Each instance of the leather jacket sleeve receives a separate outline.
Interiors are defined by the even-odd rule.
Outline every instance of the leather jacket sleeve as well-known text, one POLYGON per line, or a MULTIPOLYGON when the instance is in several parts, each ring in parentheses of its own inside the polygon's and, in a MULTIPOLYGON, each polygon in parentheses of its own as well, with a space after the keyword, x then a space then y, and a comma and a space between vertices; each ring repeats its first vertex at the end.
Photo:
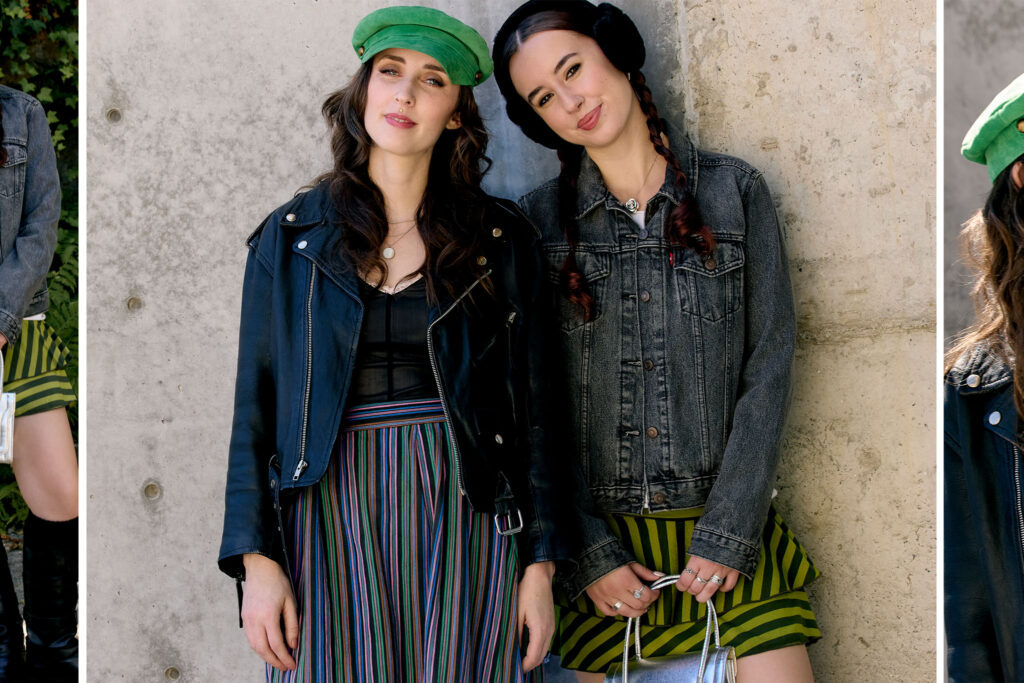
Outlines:
POLYGON ((978 551, 981 546, 972 513, 959 431, 959 404, 956 386, 947 381, 945 388, 944 425, 944 606, 948 680, 965 682, 1002 680, 1002 671, 996 646, 996 629, 989 606, 985 580, 979 580, 983 560, 978 551))
POLYGON ((750 577, 756 569, 762 531, 767 518, 777 467, 779 447, 789 403, 792 362, 795 346, 795 315, 783 237, 770 194, 762 176, 758 173, 747 190, 744 203, 747 228, 744 285, 745 312, 744 359, 733 416, 720 471, 709 494, 702 517, 695 526, 689 553, 735 569, 750 577))
POLYGON ((244 279, 234 409, 225 497, 225 517, 219 560, 220 569, 234 578, 244 578, 242 555, 248 553, 263 554, 286 566, 276 531, 277 522, 269 476, 269 465, 275 445, 274 384, 270 350, 272 302, 271 298, 272 274, 269 263, 262 259, 259 240, 268 238, 268 230, 251 238, 244 279))
MULTIPOLYGON (((57 226, 60 215, 60 187, 55 154, 45 113, 41 105, 32 99, 25 113, 26 136, 24 189, 20 223, 13 247, 0 264, 0 331, 12 344, 20 334, 22 317, 33 296, 46 283, 46 275, 52 261, 57 239, 57 226)), ((4 125, 12 129, 17 125, 15 121, 7 120, 4 125)), ((15 163, 16 159, 9 159, 8 164, 15 163)))

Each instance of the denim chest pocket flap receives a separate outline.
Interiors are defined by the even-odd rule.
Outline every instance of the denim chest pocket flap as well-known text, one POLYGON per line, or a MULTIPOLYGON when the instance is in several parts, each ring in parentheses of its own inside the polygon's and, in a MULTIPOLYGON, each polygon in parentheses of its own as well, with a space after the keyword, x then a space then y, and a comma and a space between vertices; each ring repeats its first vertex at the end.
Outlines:
POLYGON ((20 195, 24 189, 27 155, 26 145, 16 142, 5 142, 3 145, 8 157, 0 169, 0 196, 11 197, 20 195))
POLYGON ((716 244, 708 258, 691 249, 674 248, 675 267, 682 309, 688 313, 699 316, 710 321, 717 321, 736 311, 742 305, 743 277, 743 267, 745 263, 745 252, 743 242, 716 236, 716 244))
POLYGON ((549 279, 552 283, 551 292, 555 299, 555 310, 563 331, 570 332, 596 320, 601 316, 602 307, 605 297, 604 292, 611 267, 611 256, 610 252, 589 251, 577 249, 575 256, 578 271, 584 276, 587 291, 593 299, 591 321, 584 320, 584 308, 568 298, 562 286, 561 269, 568 253, 566 246, 546 251, 549 279))

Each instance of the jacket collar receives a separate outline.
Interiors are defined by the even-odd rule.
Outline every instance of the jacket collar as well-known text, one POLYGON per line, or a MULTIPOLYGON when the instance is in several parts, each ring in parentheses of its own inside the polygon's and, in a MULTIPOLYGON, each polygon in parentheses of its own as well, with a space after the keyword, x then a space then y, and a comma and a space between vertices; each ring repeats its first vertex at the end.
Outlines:
POLYGON ((991 348, 989 344, 977 344, 959 359, 950 371, 948 380, 956 384, 960 393, 965 396, 998 390, 1007 384, 1012 383, 1013 372, 1012 366, 991 348))
MULTIPOLYGON (((607 209, 618 208, 625 210, 621 203, 608 191, 597 165, 584 151, 580 151, 583 156, 577 184, 577 212, 576 219, 578 220, 598 206, 603 204, 607 209)), ((690 193, 696 196, 699 162, 697 150, 683 131, 670 128, 670 147, 679 162, 686 171, 690 193)), ((663 197, 675 204, 679 204, 684 198, 684 192, 675 186, 674 175, 671 167, 667 167, 663 184, 654 197, 663 197)))

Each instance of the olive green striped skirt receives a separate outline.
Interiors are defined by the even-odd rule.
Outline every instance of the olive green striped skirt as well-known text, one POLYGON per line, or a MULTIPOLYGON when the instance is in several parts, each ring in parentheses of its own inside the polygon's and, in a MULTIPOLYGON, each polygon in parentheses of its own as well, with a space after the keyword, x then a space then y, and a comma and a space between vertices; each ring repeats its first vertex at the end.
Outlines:
POLYGON ((17 394, 15 416, 19 417, 55 409, 74 403, 76 399, 72 386, 65 370, 69 352, 52 327, 42 320, 23 320, 19 338, 15 342, 4 347, 3 392, 17 394))
MULTIPOLYGON (((716 593, 714 601, 719 617, 722 644, 734 646, 739 657, 789 646, 813 642, 822 636, 803 586, 820 575, 800 544, 773 507, 763 533, 759 561, 753 578, 741 576, 733 591, 716 593)), ((564 594, 556 594, 557 627, 552 648, 561 655, 562 667, 591 672, 602 672, 621 659, 626 619, 603 617, 587 596, 571 602, 564 594)), ((646 567, 669 574, 677 574, 685 567, 686 553, 694 526, 703 512, 703 507, 646 515, 607 515, 610 528, 646 567)), ((706 610, 691 594, 665 588, 641 620, 643 655, 647 657, 664 657, 701 650, 704 638, 706 610)))

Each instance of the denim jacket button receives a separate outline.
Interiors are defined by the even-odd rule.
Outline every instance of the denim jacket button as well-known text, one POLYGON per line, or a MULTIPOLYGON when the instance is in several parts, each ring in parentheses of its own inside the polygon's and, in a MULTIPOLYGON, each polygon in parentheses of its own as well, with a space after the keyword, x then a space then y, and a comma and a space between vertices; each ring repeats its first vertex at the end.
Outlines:
POLYGON ((501 228, 493 228, 492 233, 493 237, 498 238, 502 236, 503 232, 501 228))
POLYGON ((654 494, 652 498, 653 502, 660 505, 665 503, 666 499, 666 495, 662 492, 657 492, 659 493, 654 494))
POLYGON ((712 257, 710 257, 704 261, 704 265, 707 270, 714 270, 717 266, 717 261, 712 257))
POLYGON ((653 361, 649 360, 645 360, 643 364, 644 369, 648 371, 650 371, 654 369, 654 365, 653 361))
POLYGON ((649 427, 646 431, 648 437, 652 438, 652 439, 657 437, 659 433, 656 427, 649 427))
POLYGON ((294 222, 296 219, 296 215, 292 213, 290 213, 285 216, 285 220, 288 222, 294 222))
POLYGON ((966 379, 966 385, 972 388, 979 386, 980 382, 980 377, 976 374, 970 374, 966 379))
POLYGON ((503 438, 501 434, 495 434, 494 438, 495 442, 499 445, 503 445, 503 438))
POLYGON ((642 302, 649 302, 651 298, 650 292, 645 290, 640 293, 640 298, 642 302))
POLYGON ((998 411, 993 411, 988 417, 989 424, 994 426, 999 424, 1001 420, 1001 413, 998 411))
POLYGON ((296 245, 298 249, 302 250, 306 248, 307 244, 308 244, 306 240, 302 240, 296 245))

